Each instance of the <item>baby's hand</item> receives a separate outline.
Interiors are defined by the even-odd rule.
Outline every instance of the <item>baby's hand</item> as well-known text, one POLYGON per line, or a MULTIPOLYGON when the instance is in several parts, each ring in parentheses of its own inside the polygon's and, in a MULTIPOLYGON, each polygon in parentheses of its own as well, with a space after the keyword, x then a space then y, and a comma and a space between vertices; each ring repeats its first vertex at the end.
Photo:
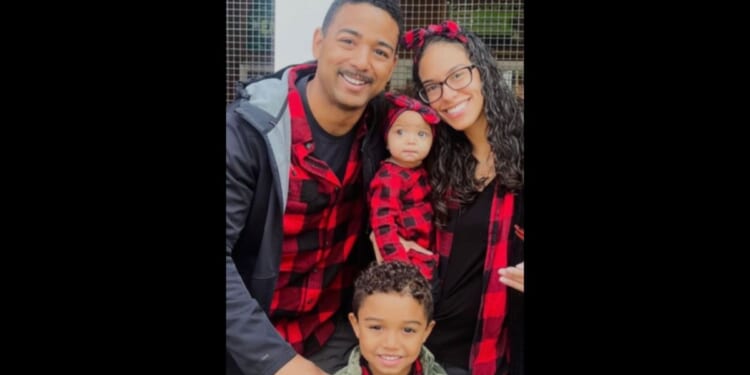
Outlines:
POLYGON ((415 242, 413 241, 408 241, 399 236, 399 240, 401 241, 402 246, 406 249, 407 249, 419 252, 429 256, 433 256, 433 252, 430 251, 422 247, 415 242))

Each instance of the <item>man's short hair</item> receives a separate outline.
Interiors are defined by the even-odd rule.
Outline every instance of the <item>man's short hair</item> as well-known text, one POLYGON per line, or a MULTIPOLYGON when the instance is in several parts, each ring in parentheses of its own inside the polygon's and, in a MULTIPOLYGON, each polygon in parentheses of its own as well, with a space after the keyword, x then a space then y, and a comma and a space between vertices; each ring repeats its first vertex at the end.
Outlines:
POLYGON ((398 25, 398 40, 400 40, 403 33, 403 19, 400 7, 400 0, 334 0, 330 6, 324 18, 322 26, 323 35, 327 32, 328 28, 334 17, 342 5, 349 3, 357 4, 360 3, 365 3, 376 7, 382 9, 388 13, 398 25))

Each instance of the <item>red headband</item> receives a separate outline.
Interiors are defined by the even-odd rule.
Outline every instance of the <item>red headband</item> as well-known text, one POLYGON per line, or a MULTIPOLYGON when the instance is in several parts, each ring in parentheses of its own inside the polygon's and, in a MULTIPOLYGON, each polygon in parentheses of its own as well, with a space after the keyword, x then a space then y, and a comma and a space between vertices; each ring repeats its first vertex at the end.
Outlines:
POLYGON ((424 44, 425 38, 434 35, 439 35, 451 39, 457 40, 466 45, 468 39, 456 22, 451 20, 447 20, 440 24, 433 24, 429 25, 425 28, 417 28, 405 33, 402 38, 402 45, 408 50, 415 50, 414 61, 415 63, 419 55, 421 55, 421 50, 424 44))
POLYGON ((387 140, 387 135, 390 128, 401 113, 408 110, 414 111, 420 114, 423 119, 430 125, 434 133, 434 125, 440 122, 440 119, 436 112, 430 107, 415 99, 405 95, 388 92, 384 94, 386 99, 391 103, 391 105, 388 110, 386 119, 387 124, 384 130, 384 136, 387 140))

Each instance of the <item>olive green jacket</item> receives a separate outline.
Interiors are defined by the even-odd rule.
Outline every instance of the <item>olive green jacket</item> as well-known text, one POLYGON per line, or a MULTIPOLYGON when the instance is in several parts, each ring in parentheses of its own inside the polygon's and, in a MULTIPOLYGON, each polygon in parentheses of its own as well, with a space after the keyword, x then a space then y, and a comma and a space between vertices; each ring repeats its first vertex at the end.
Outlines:
MULTIPOLYGON (((420 354, 418 358, 422 365, 423 375, 447 375, 446 371, 436 362, 434 356, 426 347, 422 346, 420 354)), ((358 345, 351 352, 347 366, 337 371, 334 375, 362 375, 362 372, 360 364, 360 359, 361 355, 358 345)))

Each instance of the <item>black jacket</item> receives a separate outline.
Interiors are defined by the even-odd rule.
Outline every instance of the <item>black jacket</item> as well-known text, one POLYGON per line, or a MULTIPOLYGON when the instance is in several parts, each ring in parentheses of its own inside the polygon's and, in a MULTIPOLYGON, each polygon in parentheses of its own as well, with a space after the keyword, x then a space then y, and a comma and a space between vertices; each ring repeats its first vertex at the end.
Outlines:
MULTIPOLYGON (((271 75, 249 83, 242 83, 238 88, 238 98, 227 108, 226 121, 226 315, 227 374, 273 374, 296 354, 277 332, 266 314, 269 308, 279 271, 282 237, 282 219, 286 200, 290 154, 291 128, 287 103, 289 66, 271 75)), ((381 132, 384 103, 381 95, 371 102, 367 110, 368 132, 362 143, 363 182, 368 186, 380 162, 387 154, 381 132)), ((369 230, 366 211, 362 218, 364 231, 349 260, 362 267, 375 258, 367 234, 369 230)), ((344 302, 343 307, 351 305, 344 302)))

